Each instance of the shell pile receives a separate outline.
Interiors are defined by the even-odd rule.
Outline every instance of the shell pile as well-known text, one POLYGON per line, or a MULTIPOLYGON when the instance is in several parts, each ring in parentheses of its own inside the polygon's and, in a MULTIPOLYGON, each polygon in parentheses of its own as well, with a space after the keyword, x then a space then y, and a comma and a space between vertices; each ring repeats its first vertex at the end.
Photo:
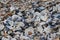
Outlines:
POLYGON ((0 40, 60 40, 60 0, 0 0, 0 40))

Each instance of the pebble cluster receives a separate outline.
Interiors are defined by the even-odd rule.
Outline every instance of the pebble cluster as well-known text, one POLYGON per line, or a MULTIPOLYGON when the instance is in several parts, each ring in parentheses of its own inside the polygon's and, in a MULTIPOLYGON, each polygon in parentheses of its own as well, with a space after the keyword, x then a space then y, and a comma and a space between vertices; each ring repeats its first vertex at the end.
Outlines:
POLYGON ((60 0, 0 0, 0 40, 60 40, 60 0))

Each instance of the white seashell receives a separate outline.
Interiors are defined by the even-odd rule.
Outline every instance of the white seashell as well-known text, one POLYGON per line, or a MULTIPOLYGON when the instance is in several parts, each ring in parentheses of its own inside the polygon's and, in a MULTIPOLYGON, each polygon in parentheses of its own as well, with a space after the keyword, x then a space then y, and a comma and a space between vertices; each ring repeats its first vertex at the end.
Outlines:
POLYGON ((51 32, 51 29, 48 27, 47 26, 44 30, 47 34, 51 32))
POLYGON ((8 34, 12 33, 12 31, 8 31, 8 34))
POLYGON ((11 26, 6 26, 7 28, 12 29, 14 28, 11 26))
POLYGON ((20 12, 16 14, 20 15, 18 16, 22 16, 22 13, 20 12))
POLYGON ((10 1, 8 0, 0 0, 0 2, 1 2, 5 4, 10 1))
POLYGON ((12 20, 16 20, 17 18, 21 18, 17 15, 13 15, 12 18, 12 20))
POLYGON ((40 27, 37 27, 37 31, 40 31, 38 32, 43 33, 43 29, 42 26, 38 26, 40 27))
POLYGON ((10 11, 16 10, 15 9, 12 5, 10 8, 10 11))
POLYGON ((41 1, 45 2, 43 1, 49 1, 47 0, 41 0, 41 1))
POLYGON ((56 5, 58 12, 60 12, 60 4, 58 5, 56 5))
POLYGON ((35 17, 37 15, 38 16, 42 15, 38 12, 36 12, 34 13, 35 17))
POLYGON ((37 16, 35 20, 36 21, 40 21, 41 20, 39 16, 37 16))
POLYGON ((20 32, 15 32, 15 34, 20 34, 20 32))
POLYGON ((33 21, 33 18, 29 18, 31 17, 28 18, 24 20, 29 23, 29 22, 33 21))
POLYGON ((10 39, 13 40, 17 40, 14 38, 10 39))
POLYGON ((35 12, 34 17, 36 17, 35 21, 40 21, 40 15, 41 15, 39 12, 35 12), (37 16, 37 17, 36 16, 37 16))
POLYGON ((18 26, 14 29, 17 30, 21 30, 20 25, 16 25, 18 26))
POLYGON ((25 31, 25 35, 27 36, 29 31, 33 33, 32 34, 34 33, 34 29, 31 27, 27 28, 25 31))
POLYGON ((13 21, 9 21, 9 23, 12 27, 14 23, 13 22, 13 21))
POLYGON ((34 14, 34 10, 32 9, 30 9, 30 11, 33 15, 34 14))
POLYGON ((2 40, 10 40, 8 38, 2 37, 2 40))
POLYGON ((4 25, 0 24, 0 31, 4 29, 4 25))
POLYGON ((46 22, 41 22, 40 25, 44 25, 45 23, 46 22))
POLYGON ((21 40, 26 39, 26 40, 30 38, 26 36, 20 36, 21 40))
POLYGON ((36 37, 35 35, 34 40, 40 40, 40 39, 37 35, 36 37))
POLYGON ((55 6, 53 6, 53 11, 57 11, 57 7, 55 6))
POLYGON ((18 26, 20 26, 24 27, 26 25, 22 22, 20 22, 19 21, 18 26))
POLYGON ((1 35, 4 35, 4 33, 5 32, 1 31, 1 35))
POLYGON ((18 34, 13 37, 15 38, 20 38, 19 34, 18 34))

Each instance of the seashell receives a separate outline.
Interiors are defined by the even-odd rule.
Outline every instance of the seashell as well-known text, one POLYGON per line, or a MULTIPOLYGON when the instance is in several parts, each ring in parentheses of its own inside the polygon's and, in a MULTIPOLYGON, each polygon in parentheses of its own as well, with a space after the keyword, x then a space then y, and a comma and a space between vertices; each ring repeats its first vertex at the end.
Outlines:
POLYGON ((16 14, 20 15, 18 16, 22 16, 22 13, 20 12, 16 14))
POLYGON ((7 37, 7 33, 8 32, 4 31, 4 37, 7 37))
POLYGON ((15 7, 11 6, 10 8, 10 12, 11 11, 15 10, 15 7))
POLYGON ((6 26, 7 28, 12 29, 14 28, 11 26, 6 26))
POLYGON ((47 1, 49 0, 47 0, 40 0, 44 2, 47 1))
POLYGON ((27 23, 31 22, 32 20, 33 19, 29 18, 25 20, 27 23))
POLYGON ((34 33, 34 29, 31 27, 27 28, 25 31, 25 35, 32 35, 34 33))
POLYGON ((31 33, 29 30, 28 35, 32 35, 32 31, 31 33))
POLYGON ((40 31, 38 32, 43 33, 43 29, 42 26, 38 26, 40 27, 37 27, 37 31, 40 31))
POLYGON ((47 21, 48 17, 47 14, 46 16, 42 16, 40 17, 43 21, 47 21))
POLYGON ((26 25, 22 22, 18 22, 18 26, 20 26, 24 27, 26 25))
POLYGON ((0 24, 0 31, 4 29, 4 25, 2 24, 0 24))
POLYGON ((16 35, 17 33, 17 35, 21 33, 19 32, 15 32, 16 35))
POLYGON ((57 11, 59 9, 55 6, 53 6, 53 11, 57 11))
POLYGON ((29 39, 29 37, 23 36, 19 37, 22 39, 20 40, 25 40, 29 39))
POLYGON ((13 21, 9 21, 9 23, 12 27, 14 23, 13 22, 13 21))
POLYGON ((59 37, 58 37, 53 40, 59 40, 59 37))
POLYGON ((12 18, 12 20, 18 20, 16 19, 20 17, 17 15, 13 15, 12 18))
POLYGON ((47 24, 45 22, 41 22, 40 25, 42 25, 47 24))
POLYGON ((13 40, 17 40, 14 38, 10 39, 13 40))
POLYGON ((2 37, 2 40, 10 40, 8 38, 2 37))
POLYGON ((11 0, 1 0, 0 2, 4 4, 6 4, 11 0))
POLYGON ((50 12, 46 9, 42 11, 40 17, 40 19, 44 20, 42 21, 47 21, 48 17, 47 14, 50 12))
POLYGON ((51 32, 51 29, 48 27, 43 30, 47 33, 47 34, 51 32))
POLYGON ((56 5, 58 12, 60 12, 60 5, 56 5))
POLYGON ((34 40, 40 40, 40 39, 37 35, 36 37, 35 35, 34 40))

